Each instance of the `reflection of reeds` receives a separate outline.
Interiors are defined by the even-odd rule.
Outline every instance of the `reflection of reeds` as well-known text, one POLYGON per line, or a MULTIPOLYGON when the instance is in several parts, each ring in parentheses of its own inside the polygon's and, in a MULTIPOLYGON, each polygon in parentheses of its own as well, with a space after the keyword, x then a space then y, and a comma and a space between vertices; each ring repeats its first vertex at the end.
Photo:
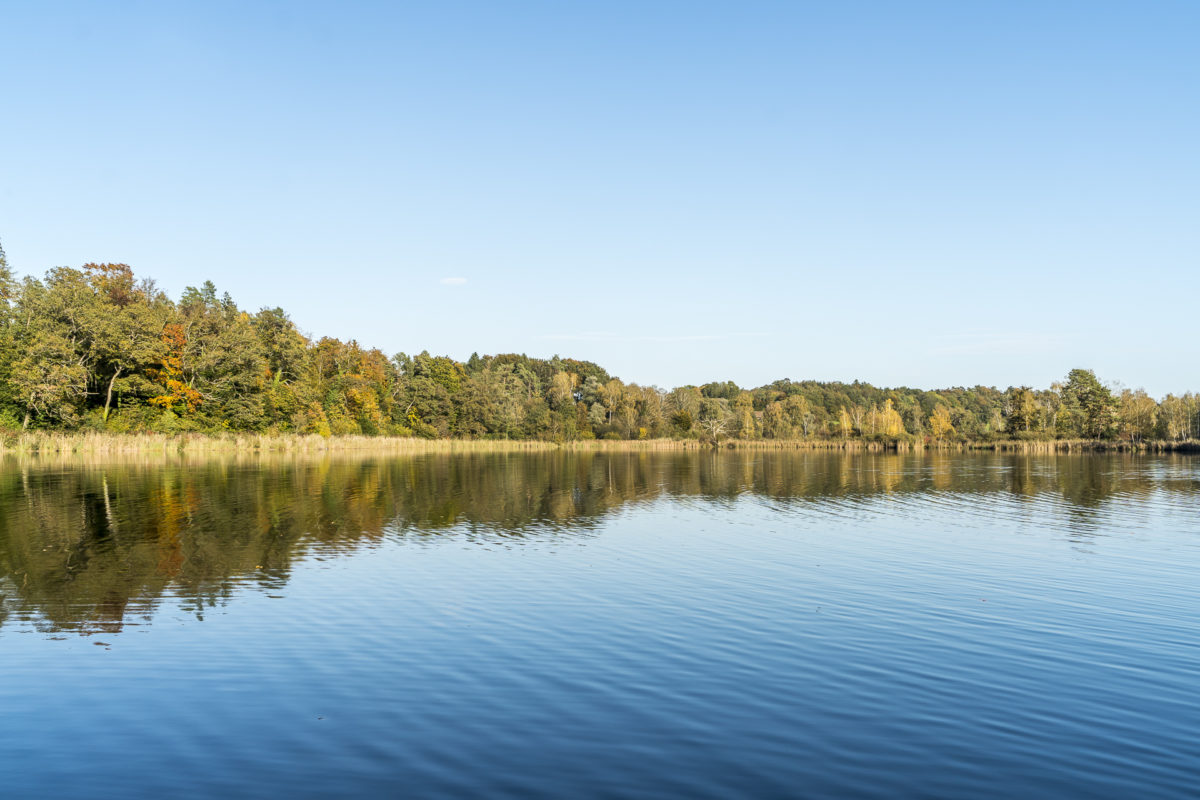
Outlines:
POLYGON ((569 442, 560 446, 568 450, 614 452, 704 450, 712 449, 755 450, 840 451, 854 453, 917 452, 925 450, 962 452, 979 450, 1022 453, 1123 452, 1200 452, 1200 441, 1177 442, 1149 441, 1137 443, 1099 440, 1008 440, 956 442, 942 441, 857 439, 763 439, 751 440, 729 439, 716 444, 694 440, 657 439, 636 441, 610 440, 569 442))
MULTIPOLYGON (((645 440, 597 440, 568 442, 561 446, 567 449, 586 451, 592 450, 608 452, 641 451, 664 451, 724 449, 762 450, 833 450, 872 451, 897 450, 897 444, 857 440, 793 439, 723 440, 718 444, 692 439, 649 439, 645 440)), ((901 442, 898 449, 907 450, 912 449, 911 445, 901 442)))

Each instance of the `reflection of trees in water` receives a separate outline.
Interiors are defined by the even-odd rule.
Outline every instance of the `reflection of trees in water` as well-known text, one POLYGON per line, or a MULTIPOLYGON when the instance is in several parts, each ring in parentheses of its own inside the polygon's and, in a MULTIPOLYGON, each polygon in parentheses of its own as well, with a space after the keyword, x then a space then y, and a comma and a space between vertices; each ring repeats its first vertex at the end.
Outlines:
POLYGON ((592 453, 557 451, 533 454, 432 455, 401 459, 298 461, 213 461, 190 463, 59 465, 11 462, 0 474, 0 618, 27 617, 46 629, 113 630, 138 617, 150 618, 159 599, 169 591, 197 614, 228 597, 237 583, 273 591, 284 586, 296 557, 372 546, 388 535, 432 539, 452 535, 521 538, 590 534, 610 510, 668 495, 725 502, 748 492, 784 502, 934 492, 1061 498, 1072 521, 1085 527, 1114 495, 1144 499, 1158 490, 1193 495, 1198 488, 1187 456, 1088 455, 1076 456, 833 453, 825 452, 665 452, 592 453))

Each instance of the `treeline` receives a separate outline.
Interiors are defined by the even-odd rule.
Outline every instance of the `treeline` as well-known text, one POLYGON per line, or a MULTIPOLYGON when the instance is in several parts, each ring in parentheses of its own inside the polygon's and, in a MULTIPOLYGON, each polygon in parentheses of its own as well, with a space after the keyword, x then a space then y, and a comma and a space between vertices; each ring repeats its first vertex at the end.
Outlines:
POLYGON ((1140 390, 1114 389, 1101 383, 1090 370, 1076 369, 1049 389, 972 387, 933 391, 877 388, 869 384, 783 380, 749 390, 728 381, 666 389, 623 382, 592 362, 563 358, 540 359, 517 354, 473 355, 464 363, 445 356, 394 354, 327 337, 309 341, 280 307, 246 312, 208 282, 172 301, 150 280, 137 278, 124 263, 52 269, 41 279, 15 279, 0 251, 0 428, 146 432, 229 431, 550 440, 687 438, 928 440, 1085 439, 1180 441, 1198 436, 1200 399, 1192 393, 1156 400, 1140 390))

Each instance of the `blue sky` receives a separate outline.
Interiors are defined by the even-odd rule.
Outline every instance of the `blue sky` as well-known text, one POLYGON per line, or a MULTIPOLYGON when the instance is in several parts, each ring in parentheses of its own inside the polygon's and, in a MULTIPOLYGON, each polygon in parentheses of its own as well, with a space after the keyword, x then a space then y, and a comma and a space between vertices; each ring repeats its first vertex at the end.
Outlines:
POLYGON ((1048 384, 1078 365, 1156 394, 1200 388, 1194 303, 1200 284, 1200 4, 1189 2, 804 3, 800 2, 74 3, 6 2, 0 12, 0 241, 22 275, 93 261, 126 262, 173 294, 209 279, 244 307, 282 306, 310 336, 334 335, 393 352, 562 354, 597 361, 626 380, 667 386, 727 378, 752 387, 782 377, 918 386, 1048 384))

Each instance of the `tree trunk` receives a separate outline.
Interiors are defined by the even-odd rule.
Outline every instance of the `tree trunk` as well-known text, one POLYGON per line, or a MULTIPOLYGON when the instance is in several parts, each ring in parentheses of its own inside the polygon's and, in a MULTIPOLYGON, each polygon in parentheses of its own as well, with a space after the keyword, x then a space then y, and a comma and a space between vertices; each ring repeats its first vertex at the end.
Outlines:
POLYGON ((120 368, 117 368, 109 383, 107 392, 105 405, 103 415, 103 422, 107 422, 110 408, 114 385, 116 380, 124 369, 120 368))

